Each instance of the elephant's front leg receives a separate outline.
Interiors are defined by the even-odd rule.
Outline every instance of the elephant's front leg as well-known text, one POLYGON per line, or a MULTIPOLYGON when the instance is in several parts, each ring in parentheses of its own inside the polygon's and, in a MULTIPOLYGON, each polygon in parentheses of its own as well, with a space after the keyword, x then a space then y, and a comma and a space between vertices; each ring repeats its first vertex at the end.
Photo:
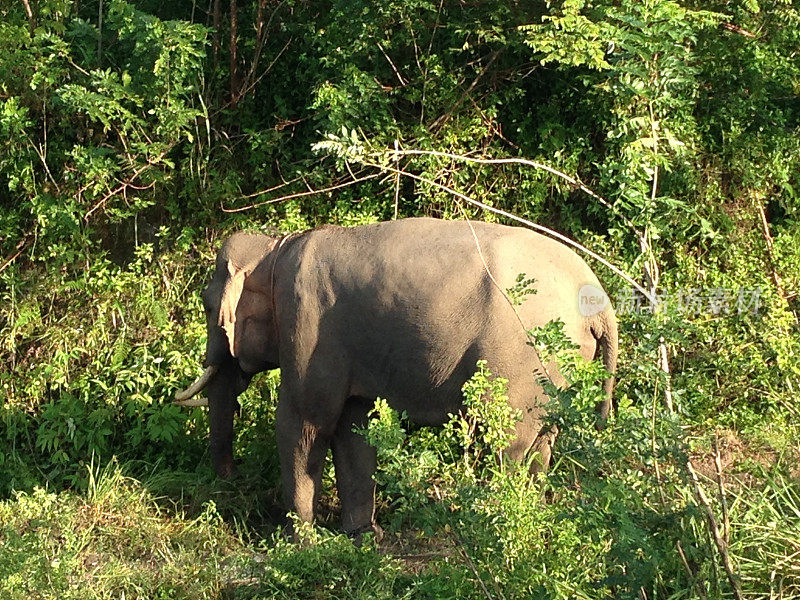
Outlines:
POLYGON ((353 397, 347 401, 338 422, 332 441, 332 449, 336 475, 337 486, 342 509, 342 527, 345 532, 352 535, 358 535, 366 531, 373 531, 380 537, 382 533, 374 520, 375 500, 375 483, 373 477, 376 467, 376 450, 366 442, 363 436, 354 432, 354 428, 366 428, 372 403, 364 399, 353 397))
POLYGON ((216 375, 209 384, 207 390, 209 405, 210 452, 214 468, 219 477, 224 478, 230 477, 236 473, 236 468, 233 455, 233 424, 234 414, 239 410, 238 396, 246 389, 252 376, 243 372, 234 361, 230 361, 221 367, 216 375))
MULTIPOLYGON (((287 394, 282 390, 276 416, 277 440, 280 457, 282 478, 285 499, 288 510, 296 513, 301 520, 311 522, 314 516, 314 509, 320 494, 322 472, 331 437, 336 421, 325 415, 300 409, 294 396, 287 394)), ((325 407, 327 402, 314 402, 321 407, 325 407)))

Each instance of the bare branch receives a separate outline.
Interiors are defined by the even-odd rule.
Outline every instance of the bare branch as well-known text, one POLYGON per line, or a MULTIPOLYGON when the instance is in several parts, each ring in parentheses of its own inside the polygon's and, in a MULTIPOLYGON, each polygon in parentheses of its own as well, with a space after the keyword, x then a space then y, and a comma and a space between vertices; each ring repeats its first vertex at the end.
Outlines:
POLYGON ((436 156, 480 164, 496 165, 501 164, 519 164, 536 168, 548 172, 561 178, 593 198, 612 211, 627 224, 641 241, 643 234, 636 227, 631 220, 617 209, 609 202, 577 179, 566 174, 548 165, 527 159, 513 158, 491 159, 473 157, 443 152, 422 150, 397 150, 388 152, 403 155, 425 155, 436 156))
POLYGON ((71 57, 67 57, 68 62, 75 68, 83 74, 87 76, 91 76, 91 73, 84 69, 73 61, 71 57))
POLYGON ((15 248, 15 252, 0 266, 0 274, 7 268, 30 246, 33 241, 34 237, 32 233, 28 233, 18 243, 15 248))
MULTIPOLYGON (((104 205, 109 199, 117 194, 125 192, 128 187, 135 187, 133 183, 143 172, 157 162, 166 155, 167 151, 165 150, 156 160, 149 161, 138 169, 126 180, 118 187, 110 191, 93 206, 84 216, 84 221, 88 221, 91 215, 104 205)), ((148 189, 154 185, 154 183, 143 188, 136 188, 139 189, 148 189)))
POLYGON ((241 212, 266 205, 285 201, 291 199, 313 195, 332 191, 366 181, 381 176, 378 174, 374 174, 353 180, 340 184, 317 190, 312 189, 308 191, 304 192, 295 193, 242 207, 234 208, 229 208, 221 207, 222 212, 231 213, 241 212))
POLYGON ((729 544, 730 534, 730 522, 726 495, 724 483, 721 459, 719 448, 719 437, 715 431, 714 445, 715 455, 715 463, 718 481, 718 488, 722 510, 723 522, 723 538, 726 544, 729 544))
POLYGON ((698 477, 692 465, 691 458, 687 462, 687 469, 690 475, 693 485, 696 497, 701 506, 704 510, 709 527, 721 559, 736 600, 743 600, 743 596, 738 577, 733 568, 727 548, 727 544, 720 534, 719 525, 710 504, 709 500, 700 484, 698 477))
POLYGON ((28 0, 22 0, 26 13, 27 18, 32 21, 33 19, 33 13, 30 4, 28 0))
POLYGON ((22 0, 23 5, 29 22, 31 35, 34 32, 36 25, 35 19, 29 0, 22 0))
POLYGON ((724 22, 719 25, 724 29, 743 36, 749 38, 757 38, 756 34, 753 33, 739 26, 729 22, 724 22))

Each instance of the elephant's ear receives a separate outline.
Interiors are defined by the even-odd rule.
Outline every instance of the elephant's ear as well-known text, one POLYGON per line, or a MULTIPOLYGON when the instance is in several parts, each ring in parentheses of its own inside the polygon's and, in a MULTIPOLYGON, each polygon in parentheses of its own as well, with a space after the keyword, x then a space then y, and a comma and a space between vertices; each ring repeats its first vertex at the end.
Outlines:
POLYGON ((229 275, 224 288, 221 300, 218 322, 225 332, 228 340, 230 352, 232 356, 236 357, 235 346, 235 334, 236 312, 241 296, 245 280, 250 271, 244 268, 237 268, 228 260, 228 267, 229 275))

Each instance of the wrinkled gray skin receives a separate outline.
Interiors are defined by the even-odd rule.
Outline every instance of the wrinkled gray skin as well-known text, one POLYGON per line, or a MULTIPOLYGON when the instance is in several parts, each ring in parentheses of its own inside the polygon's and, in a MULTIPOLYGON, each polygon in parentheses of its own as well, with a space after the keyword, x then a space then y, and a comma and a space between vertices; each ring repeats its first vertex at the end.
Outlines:
MULTIPOLYGON (((277 413, 277 435, 286 505, 305 521, 312 521, 327 449, 332 448, 344 530, 354 535, 375 527, 373 473, 376 466, 375 452, 352 428, 365 426, 369 409, 378 395, 421 425, 441 424, 462 405, 461 385, 474 373, 478 359, 486 359, 493 374, 507 378, 509 402, 524 413, 507 456, 522 460, 529 451, 540 451, 542 465, 547 466, 555 433, 542 427, 543 405, 547 399, 536 379, 544 372, 536 352, 528 343, 520 319, 528 329, 558 318, 587 360, 601 353, 608 371, 616 370, 617 323, 611 308, 589 318, 579 314, 578 291, 585 284, 601 286, 585 262, 564 245, 526 229, 476 222, 452 221, 419 218, 351 228, 325 227, 281 240, 264 236, 238 233, 227 240, 217 255, 216 271, 203 296, 208 324, 207 365, 220 367, 208 386, 211 455, 217 475, 228 478, 235 470, 233 459, 233 417, 238 407, 237 398, 256 372, 281 367, 281 383, 277 413), (502 291, 512 287, 519 273, 534 279, 536 292, 514 309, 502 291)), ((601 419, 608 415, 613 379, 605 382, 609 400, 598 407, 601 419)), ((548 375, 563 383, 553 365, 548 365, 548 375)))

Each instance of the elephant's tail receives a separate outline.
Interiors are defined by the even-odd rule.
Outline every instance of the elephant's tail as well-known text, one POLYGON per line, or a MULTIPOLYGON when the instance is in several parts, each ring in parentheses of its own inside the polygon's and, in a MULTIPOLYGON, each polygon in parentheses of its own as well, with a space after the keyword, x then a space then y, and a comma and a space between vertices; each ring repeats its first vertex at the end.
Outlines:
POLYGON ((598 403, 597 410, 599 417, 598 428, 603 427, 613 407, 616 412, 617 406, 613 401, 613 394, 618 353, 618 327, 616 317, 612 308, 608 307, 605 311, 594 316, 594 321, 591 325, 592 333, 598 343, 597 349, 598 354, 602 354, 602 359, 605 368, 611 375, 603 382, 604 400, 598 403))

